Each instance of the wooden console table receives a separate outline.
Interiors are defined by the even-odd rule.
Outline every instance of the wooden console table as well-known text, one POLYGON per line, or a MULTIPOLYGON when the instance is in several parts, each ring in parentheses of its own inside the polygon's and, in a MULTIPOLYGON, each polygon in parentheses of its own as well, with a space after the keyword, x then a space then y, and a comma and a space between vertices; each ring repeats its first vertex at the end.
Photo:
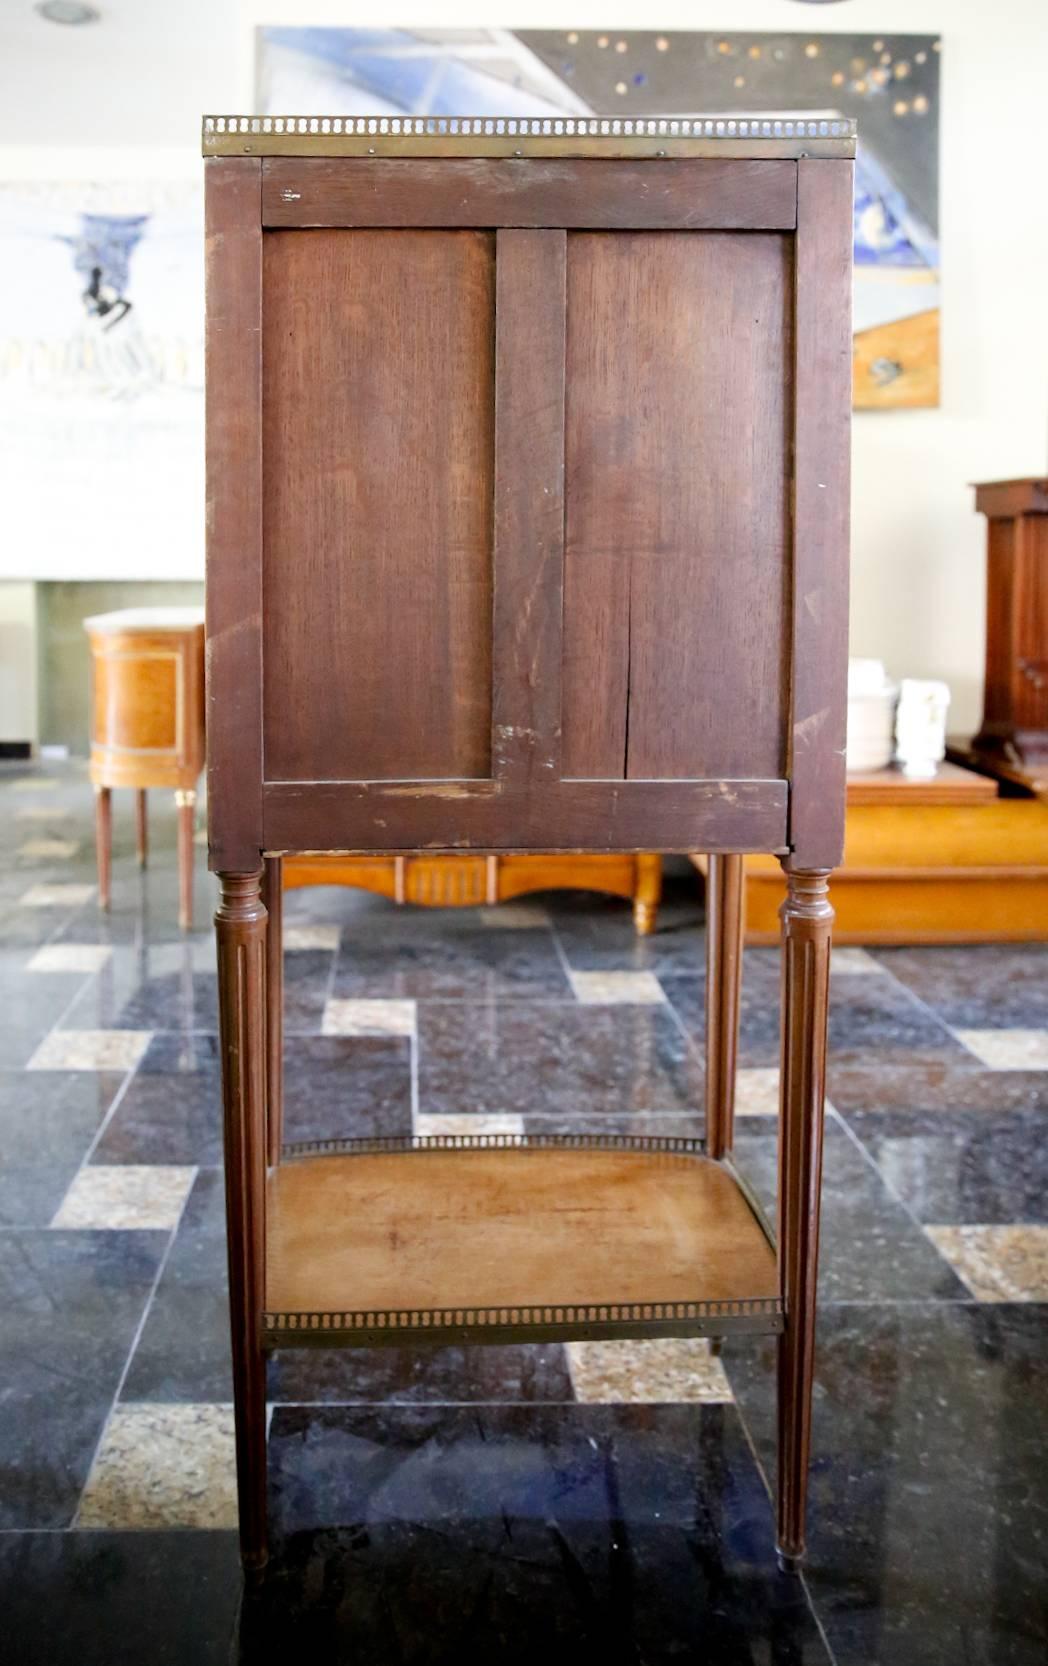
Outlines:
POLYGON ((209 858, 221 881, 218 933, 231 1306, 242 1558, 254 1570, 267 1560, 265 1353, 276 1348, 767 1332, 779 1336, 778 1553, 793 1568, 803 1554, 811 1403, 831 908, 826 887, 843 835, 853 124, 837 119, 218 118, 207 118, 209 858), (266 974, 280 956, 281 861, 319 853, 631 854, 697 850, 722 862, 724 929, 711 932, 711 1043, 706 1140, 598 1136, 284 1141, 278 1092, 279 1025, 267 1029, 266 974), (730 930, 733 857, 771 852, 786 872, 779 1244, 732 1164, 731 1042, 739 950, 730 930))

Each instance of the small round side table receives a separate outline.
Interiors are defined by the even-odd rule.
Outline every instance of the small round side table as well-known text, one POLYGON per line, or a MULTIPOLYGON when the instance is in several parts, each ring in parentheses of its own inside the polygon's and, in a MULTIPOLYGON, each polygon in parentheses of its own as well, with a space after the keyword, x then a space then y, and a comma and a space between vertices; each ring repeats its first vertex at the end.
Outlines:
POLYGON ((193 845, 197 783, 205 760, 204 695, 204 612, 197 608, 144 608, 118 611, 86 618, 83 623, 91 645, 93 704, 89 774, 95 790, 99 904, 108 910, 111 893, 111 789, 129 787, 136 791, 136 832, 139 866, 145 866, 147 857, 147 788, 173 787, 178 815, 179 921, 183 929, 191 927, 193 903, 193 845))

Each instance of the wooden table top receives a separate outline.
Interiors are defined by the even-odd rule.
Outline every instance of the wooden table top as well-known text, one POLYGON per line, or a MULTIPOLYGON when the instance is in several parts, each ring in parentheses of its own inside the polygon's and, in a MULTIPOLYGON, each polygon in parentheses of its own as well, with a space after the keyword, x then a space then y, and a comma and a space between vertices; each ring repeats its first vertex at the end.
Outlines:
POLYGON ((998 797, 998 784, 992 779, 944 760, 937 765, 934 776, 928 779, 907 778, 899 767, 891 766, 880 771, 849 774, 847 780, 847 807, 901 805, 912 806, 961 804, 968 805, 993 801, 998 797))

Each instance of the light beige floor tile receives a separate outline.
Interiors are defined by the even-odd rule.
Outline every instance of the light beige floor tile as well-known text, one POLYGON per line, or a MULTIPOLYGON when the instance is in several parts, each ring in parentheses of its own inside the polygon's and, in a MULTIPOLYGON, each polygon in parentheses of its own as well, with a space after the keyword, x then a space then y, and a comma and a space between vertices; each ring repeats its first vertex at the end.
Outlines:
POLYGON ((477 909, 478 919, 486 926, 507 929, 530 929, 548 926, 550 918, 547 910, 542 906, 508 902, 491 906, 482 906, 477 909))
POLYGON ((194 1167, 167 1165, 88 1165, 80 1170, 71 1183, 51 1223, 52 1228, 62 1230, 170 1230, 177 1225, 197 1171, 194 1167))
POLYGON ((1048 1225, 973 1226, 928 1226, 925 1231, 976 1299, 985 1302, 1048 1302, 1048 1225))
POLYGON ((335 951, 339 948, 340 930, 337 925, 313 924, 284 926, 283 943, 285 951, 295 952, 316 951, 335 951))
POLYGON ((27 971, 42 973, 68 972, 73 973, 93 973, 105 965, 112 955, 112 947, 104 944, 88 944, 61 943, 41 946, 28 962, 27 971))
POLYGON ((45 908, 79 907, 95 896, 95 885, 69 882, 57 882, 50 884, 44 883, 33 886, 18 899, 21 906, 45 908))
POLYGON ((31 861, 59 861, 72 860, 77 854, 80 848, 79 841, 44 837, 38 837, 26 840, 18 847, 17 855, 21 859, 31 861))
POLYGON ((69 821, 72 817, 72 810, 56 804, 43 806, 26 805, 16 808, 14 818, 18 821, 36 823, 53 823, 59 821, 69 821))
POLYGON ((56 789, 58 784, 56 777, 38 777, 34 776, 19 779, 9 783, 9 790, 21 793, 31 793, 56 789))
POLYGON ((602 1005, 607 1004, 658 1004, 664 1001, 664 993, 656 976, 648 971, 570 971, 570 977, 577 1000, 582 1004, 602 1005))
POLYGON ((720 1359, 712 1356, 707 1338, 671 1339, 569 1342, 566 1349, 576 1400, 588 1403, 726 1403, 734 1398, 720 1359))
POLYGON ((1048 1070, 1048 1030, 1030 1029, 986 1029, 982 1030, 956 1030, 957 1038, 987 1066, 994 1070, 1048 1070))
POLYGON ((524 1131, 523 1117, 516 1113, 461 1114, 449 1113, 419 1113, 416 1118, 414 1132, 421 1137, 512 1135, 521 1135, 524 1131))
POLYGON ((832 949, 831 958, 831 971, 851 975, 857 974, 886 975, 886 968, 864 949, 860 947, 844 946, 832 949))
POLYGON ((416 1015, 416 1004, 412 999, 330 999, 324 1009, 322 1033, 329 1036, 356 1036, 382 1034, 411 1035, 415 1033, 416 1015))
POLYGON ((152 1040, 152 1032, 124 1030, 52 1030, 39 1045, 26 1066, 29 1070, 83 1070, 120 1071, 132 1069, 137 1065, 152 1040))
POLYGON ((779 1084, 780 1072, 776 1067, 742 1069, 737 1072, 736 1085, 736 1116, 777 1116, 779 1108, 779 1084))
POLYGON ((237 1523, 233 1407, 222 1404, 126 1404, 115 1406, 105 1430, 81 1500, 76 1526, 83 1529, 154 1530, 168 1528, 235 1529, 237 1523))

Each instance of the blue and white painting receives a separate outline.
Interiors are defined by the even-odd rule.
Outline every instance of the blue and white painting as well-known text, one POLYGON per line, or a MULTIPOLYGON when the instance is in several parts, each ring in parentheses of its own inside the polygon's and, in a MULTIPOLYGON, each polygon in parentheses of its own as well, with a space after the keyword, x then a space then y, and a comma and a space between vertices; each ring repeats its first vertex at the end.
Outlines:
POLYGON ((498 29, 436 30, 268 27, 258 30, 258 107, 266 114, 691 114, 706 110, 737 112, 820 111, 857 117, 860 131, 855 218, 855 378, 857 406, 876 408, 935 405, 939 396, 938 124, 941 44, 937 36, 596 30, 514 31, 498 29))

